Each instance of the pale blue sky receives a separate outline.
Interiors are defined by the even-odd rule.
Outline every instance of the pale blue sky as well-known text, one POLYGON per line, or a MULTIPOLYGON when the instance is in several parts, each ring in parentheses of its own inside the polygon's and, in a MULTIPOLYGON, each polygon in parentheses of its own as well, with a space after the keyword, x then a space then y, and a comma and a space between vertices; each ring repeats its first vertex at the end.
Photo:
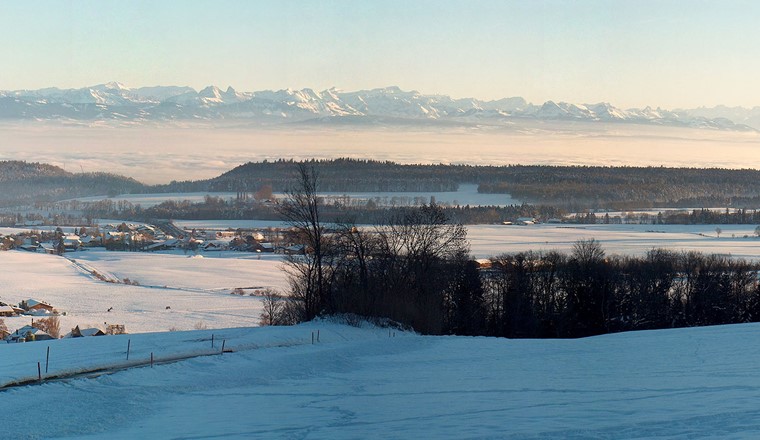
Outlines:
POLYGON ((588 103, 606 101, 623 107, 640 106, 686 107, 715 104, 760 106, 760 1, 611 1, 404 0, 346 1, 133 1, 0 0, 0 89, 85 86, 117 80, 133 87, 150 85, 229 86, 245 91, 309 87, 320 90, 331 87, 350 90, 394 85, 423 92, 487 99, 520 95, 537 104, 549 99, 588 103))

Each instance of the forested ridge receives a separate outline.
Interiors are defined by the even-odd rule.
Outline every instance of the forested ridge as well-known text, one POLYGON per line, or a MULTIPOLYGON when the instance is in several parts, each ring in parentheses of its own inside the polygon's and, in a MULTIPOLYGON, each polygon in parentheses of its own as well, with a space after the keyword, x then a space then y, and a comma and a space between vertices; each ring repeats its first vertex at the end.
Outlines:
MULTIPOLYGON (((738 170, 709 168, 550 166, 533 165, 482 166, 447 164, 401 164, 393 162, 342 158, 331 160, 312 160, 307 162, 320 176, 320 191, 337 192, 424 192, 455 191, 461 183, 479 184, 479 193, 509 193, 513 198, 533 204, 553 205, 571 211, 587 209, 628 209, 666 207, 696 207, 729 206, 748 208, 760 208, 760 171, 749 169, 738 170)), ((286 191, 294 177, 293 170, 296 162, 291 159, 266 162, 250 162, 239 166, 215 178, 206 180, 178 182, 152 187, 155 192, 204 191, 253 191, 268 184, 276 191, 286 191)))
POLYGON ((145 192, 146 186, 134 179, 114 174, 102 172, 90 173, 70 173, 59 167, 49 164, 18 161, 0 161, 0 206, 4 206, 28 203, 54 201, 72 198, 107 194, 112 195, 127 193, 145 192))
MULTIPOLYGON (((667 207, 685 207, 694 208, 723 206, 756 209, 760 207, 760 171, 749 169, 738 170, 709 168, 549 166, 537 165, 480 166, 444 164, 400 164, 392 162, 341 158, 343 159, 305 161, 320 175, 320 190, 327 192, 429 192, 456 191, 461 183, 477 184, 482 193, 509 193, 513 198, 532 204, 551 205, 570 212, 588 209, 609 209, 622 210, 667 207)), ((199 192, 254 192, 267 185, 277 192, 285 191, 293 181, 296 160, 278 160, 246 163, 212 179, 179 181, 158 185, 145 185, 133 179, 107 173, 70 173, 51 165, 13 161, 0 162, 0 191, 4 202, 14 199, 18 201, 51 200, 92 195, 128 193, 199 192)))

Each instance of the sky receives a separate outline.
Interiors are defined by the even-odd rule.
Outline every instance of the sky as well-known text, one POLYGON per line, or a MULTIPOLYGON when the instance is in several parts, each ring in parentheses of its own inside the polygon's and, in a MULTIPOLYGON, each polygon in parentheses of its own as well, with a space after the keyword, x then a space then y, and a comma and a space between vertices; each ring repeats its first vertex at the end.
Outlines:
POLYGON ((2 0, 0 8, 0 89, 75 88, 117 80, 131 87, 162 85, 185 85, 200 89, 210 84, 246 91, 293 88, 357 90, 394 85, 424 93, 487 99, 521 96, 536 104, 549 100, 587 103, 608 102, 621 107, 659 106, 669 108, 723 105, 752 107, 760 104, 760 87, 756 77, 760 69, 760 2, 745 0, 706 1, 696 0, 623 0, 531 1, 490 0, 276 1, 234 0, 222 1, 2 0))

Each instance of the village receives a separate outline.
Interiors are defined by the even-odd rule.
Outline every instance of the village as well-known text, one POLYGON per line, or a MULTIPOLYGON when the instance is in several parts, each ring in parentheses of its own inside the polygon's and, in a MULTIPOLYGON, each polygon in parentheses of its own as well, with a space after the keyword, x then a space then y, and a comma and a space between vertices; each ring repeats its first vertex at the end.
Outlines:
POLYGON ((22 301, 15 305, 0 301, 0 338, 8 343, 17 343, 52 340, 62 338, 72 338, 122 334, 126 333, 125 326, 118 324, 106 324, 104 330, 96 327, 86 328, 81 328, 77 325, 66 334, 62 334, 58 317, 61 313, 50 304, 30 298, 22 301), (31 323, 11 331, 7 328, 3 318, 25 316, 31 319, 31 323))
POLYGON ((188 231, 180 228, 170 221, 161 221, 154 224, 138 223, 110 223, 76 227, 61 227, 22 223, 14 226, 20 231, 9 235, 0 234, 0 250, 19 249, 27 251, 62 255, 67 252, 84 251, 91 248, 103 248, 110 251, 124 251, 147 252, 179 250, 185 252, 198 252, 231 251, 265 253, 296 254, 304 252, 304 248, 289 228, 274 228, 213 230, 209 229, 198 230, 194 229, 188 231))
MULTIPOLYGON (((236 230, 194 230, 186 231, 167 221, 154 224, 136 223, 105 223, 92 226, 70 227, 47 226, 40 224, 18 224, 12 234, 0 234, 0 250, 10 250, 64 256, 77 266, 77 261, 72 257, 88 251, 161 253, 200 256, 204 253, 232 252, 262 254, 303 254, 305 247, 298 244, 289 229, 271 228, 236 230)), ((67 316, 66 310, 59 310, 43 298, 8 299, 5 292, 0 292, 0 338, 8 343, 20 343, 58 339, 122 334, 126 333, 125 325, 105 322, 97 326, 75 324, 73 328, 62 329, 58 316, 67 316), (24 316, 29 318, 29 322, 18 328, 8 328, 3 318, 17 318, 10 320, 18 324, 24 316)), ((138 280, 118 279, 101 273, 96 269, 79 267, 95 279, 103 282, 139 286, 138 280)))

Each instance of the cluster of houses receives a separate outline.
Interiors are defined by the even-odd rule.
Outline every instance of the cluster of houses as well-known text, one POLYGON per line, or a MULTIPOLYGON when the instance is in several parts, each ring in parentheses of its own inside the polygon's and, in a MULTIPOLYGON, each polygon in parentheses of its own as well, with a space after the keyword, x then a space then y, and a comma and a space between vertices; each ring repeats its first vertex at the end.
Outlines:
MULTIPOLYGON (((0 328, 0 340, 4 340, 8 343, 39 341, 56 339, 58 337, 44 330, 44 326, 35 325, 35 317, 52 317, 58 315, 58 311, 51 305, 45 302, 32 299, 27 299, 14 306, 0 301, 0 319, 7 317, 26 316, 31 317, 31 323, 11 331, 5 328, 0 328)), ((70 332, 62 336, 64 338, 72 338, 118 334, 122 334, 126 333, 124 325, 116 324, 111 324, 106 326, 106 330, 95 328, 81 328, 78 326, 74 327, 70 332)))
MULTIPOLYGON (((22 315, 33 316, 45 316, 58 314, 54 307, 47 303, 33 299, 27 299, 16 305, 0 302, 0 318, 7 317, 13 317, 22 315)), ((26 325, 12 332, 5 329, 0 329, 0 338, 8 342, 24 342, 28 340, 44 340, 55 339, 43 330, 32 325, 26 325)))
POLYGON ((252 231, 244 232, 229 230, 216 231, 208 230, 205 231, 192 231, 178 239, 172 237, 161 240, 157 240, 143 249, 147 251, 153 251, 179 249, 208 252, 221 251, 233 251, 263 253, 302 254, 305 246, 296 244, 280 245, 286 241, 280 231, 274 232, 268 237, 260 232, 252 231))
POLYGON ((23 301, 22 301, 16 306, 7 304, 3 302, 0 302, 0 317, 12 317, 21 315, 40 316, 44 316, 56 314, 58 312, 50 304, 32 299, 28 299, 23 301))
POLYGON ((97 228, 74 228, 74 232, 59 233, 57 238, 51 238, 51 234, 27 234, 21 237, 17 248, 29 251, 56 254, 86 249, 92 247, 104 247, 109 250, 154 251, 174 250, 174 249, 209 252, 216 251, 237 251, 261 253, 273 253, 296 254, 304 252, 304 245, 292 244, 292 240, 287 240, 287 231, 272 231, 266 235, 256 231, 225 230, 219 231, 185 231, 177 229, 175 237, 154 226, 143 224, 123 224, 103 225, 97 228))

